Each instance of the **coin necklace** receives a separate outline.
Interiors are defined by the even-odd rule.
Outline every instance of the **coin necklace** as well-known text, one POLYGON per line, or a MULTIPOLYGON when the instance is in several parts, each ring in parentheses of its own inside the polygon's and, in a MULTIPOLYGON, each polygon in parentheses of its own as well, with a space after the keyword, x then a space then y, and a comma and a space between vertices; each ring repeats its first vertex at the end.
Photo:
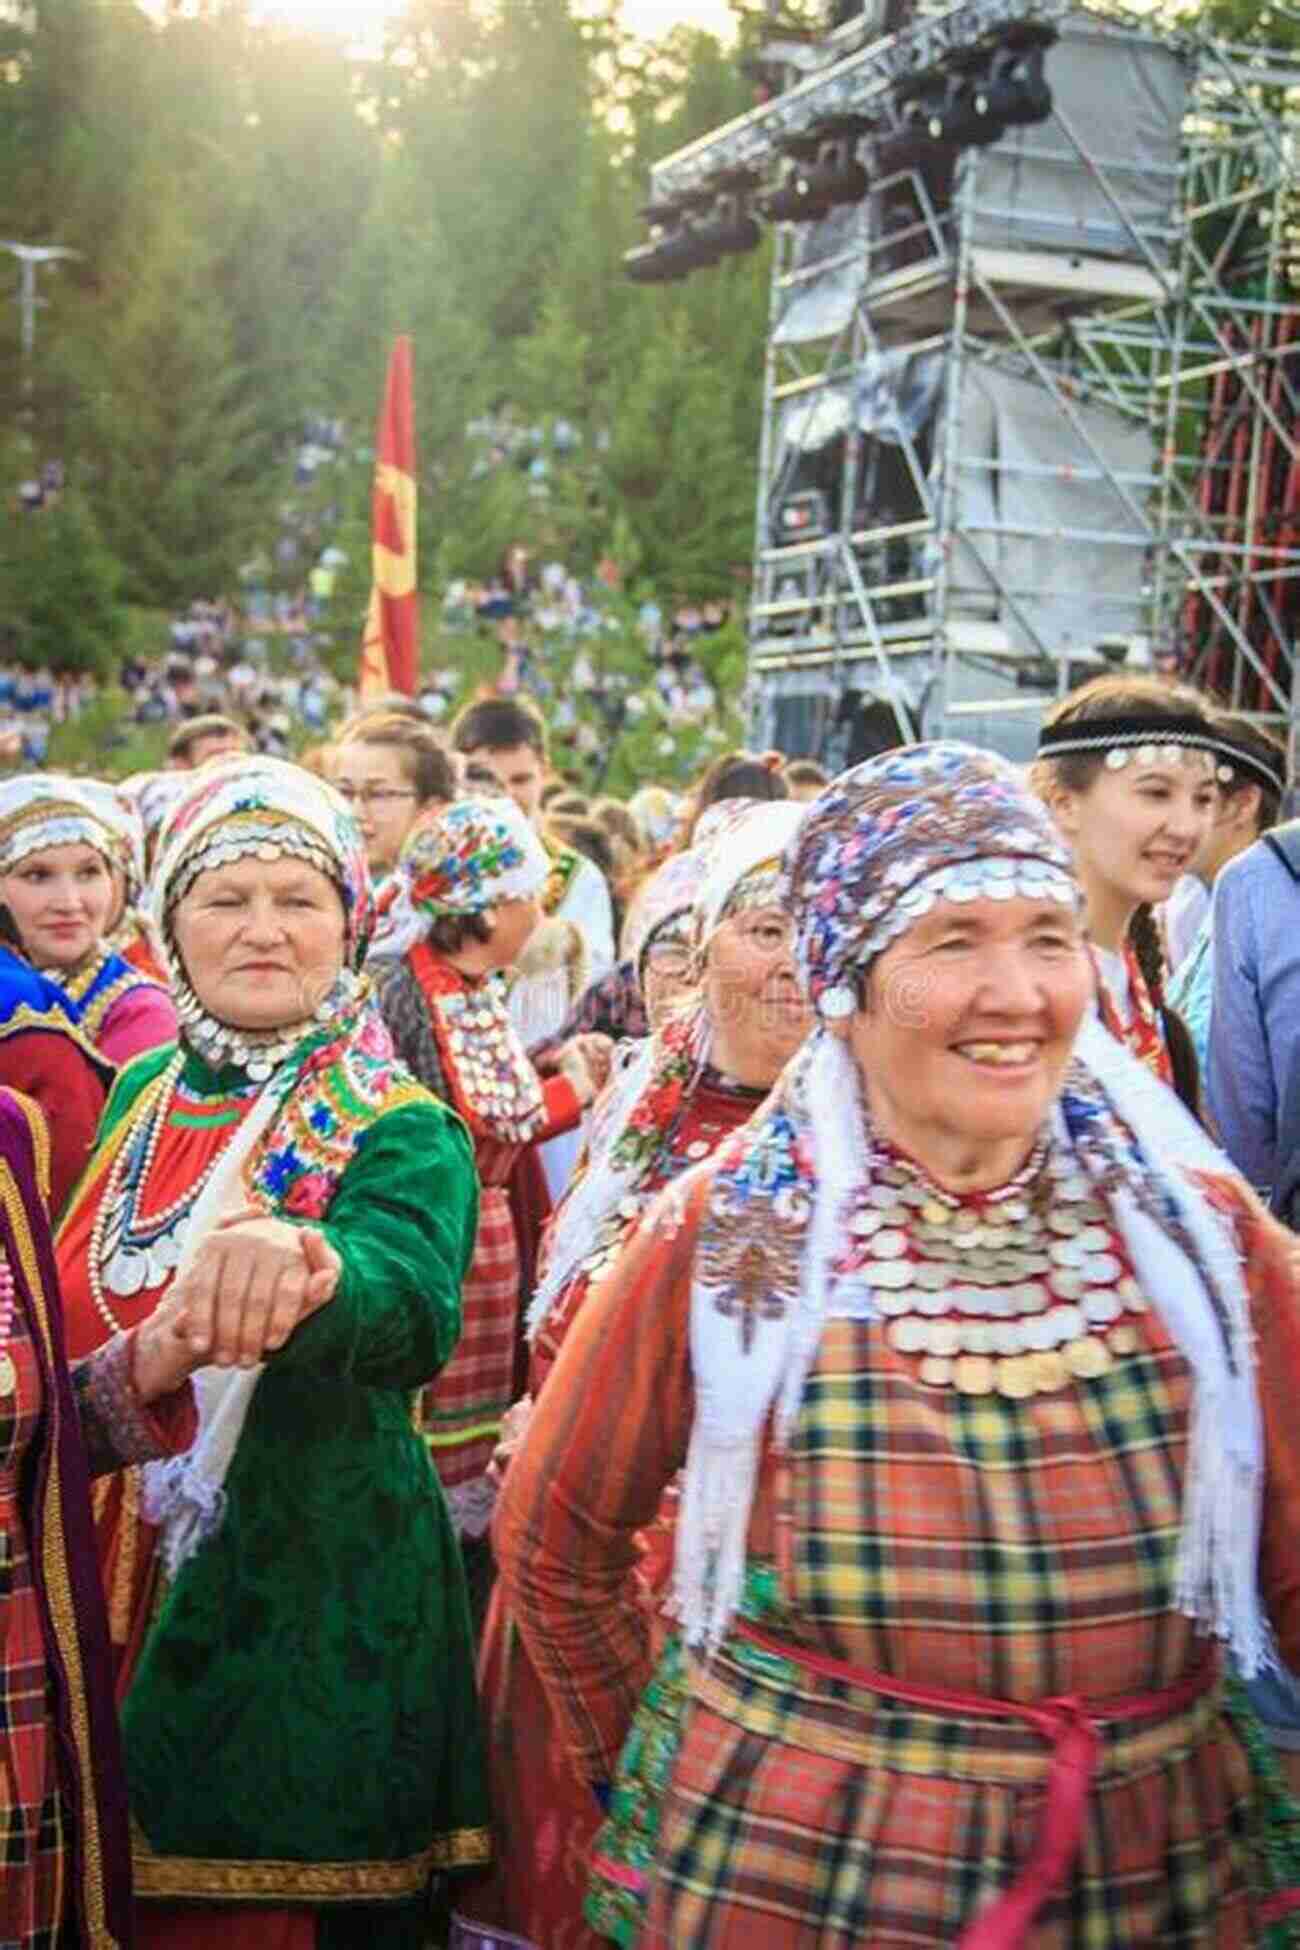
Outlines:
POLYGON ((868 1286, 891 1348, 919 1359, 918 1377, 930 1386, 1017 1399, 1062 1390, 1074 1380, 1098 1377, 1141 1345, 1133 1318, 1146 1311, 1146 1299, 1132 1274, 1106 1209, 1081 1174, 1050 1157, 1044 1142, 1014 1181, 992 1193, 960 1197, 927 1182, 915 1166, 882 1156, 847 1220, 852 1240, 836 1270, 868 1286))
POLYGON ((126 1299, 161 1285, 179 1263, 184 1226, 219 1164, 224 1148, 219 1148, 204 1169, 179 1197, 146 1219, 139 1212, 167 1120, 172 1096, 186 1057, 180 1050, 157 1082, 153 1101, 115 1155, 92 1229, 88 1265, 91 1298, 101 1318, 115 1333, 123 1327, 109 1306, 104 1289, 126 1299))

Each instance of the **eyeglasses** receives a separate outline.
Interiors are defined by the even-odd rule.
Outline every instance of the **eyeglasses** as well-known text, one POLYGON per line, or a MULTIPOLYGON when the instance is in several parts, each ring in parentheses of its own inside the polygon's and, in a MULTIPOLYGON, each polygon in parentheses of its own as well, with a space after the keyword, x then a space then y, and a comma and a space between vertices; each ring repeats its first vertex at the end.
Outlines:
POLYGON ((416 797, 415 788, 396 788, 380 786, 355 787, 349 784, 339 784, 337 790, 347 803, 382 809, 398 801, 416 797))
POLYGON ((691 956, 689 950, 667 941, 659 944, 652 943, 644 952, 644 961, 647 968, 652 968, 658 973, 671 976, 685 975, 691 968, 691 956))
POLYGON ((778 919, 767 917, 741 923, 738 932, 751 948, 763 954, 774 956, 792 948, 796 936, 792 919, 778 919))

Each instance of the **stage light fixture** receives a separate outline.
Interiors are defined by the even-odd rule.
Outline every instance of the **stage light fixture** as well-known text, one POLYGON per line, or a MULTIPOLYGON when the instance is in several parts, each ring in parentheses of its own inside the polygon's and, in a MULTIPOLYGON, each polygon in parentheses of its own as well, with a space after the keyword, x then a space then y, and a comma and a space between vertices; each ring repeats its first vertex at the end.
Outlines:
POLYGON ((716 257, 744 253, 757 248, 761 238, 761 231, 751 212, 750 205, 757 179, 752 171, 735 170, 720 178, 716 185, 717 196, 711 212, 697 223, 695 234, 700 243, 713 251, 716 257))
POLYGON ((866 195, 869 184, 868 174, 856 154, 857 141, 871 124, 862 116, 845 116, 828 119, 818 126, 819 145, 816 159, 805 173, 812 195, 827 207, 859 201, 866 195))
POLYGON ((1003 127, 1031 125, 1047 119, 1052 109, 1052 93, 1044 74, 1044 66, 1047 44, 1041 41, 1034 45, 1022 48, 1005 48, 995 55, 986 92, 991 114, 1003 127))

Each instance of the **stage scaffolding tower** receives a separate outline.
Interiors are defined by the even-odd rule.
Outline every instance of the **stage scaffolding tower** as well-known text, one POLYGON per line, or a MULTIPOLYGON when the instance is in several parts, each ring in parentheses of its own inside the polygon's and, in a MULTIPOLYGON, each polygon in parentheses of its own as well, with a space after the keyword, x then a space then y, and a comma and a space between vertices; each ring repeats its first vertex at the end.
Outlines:
POLYGON ((654 197, 693 196, 727 169, 761 173, 826 112, 860 117, 868 194, 813 221, 776 226, 750 624, 749 698, 755 740, 842 762, 898 735, 958 735, 1028 757, 1044 705, 1085 675, 1109 667, 1178 666, 1240 710, 1297 738, 1300 702, 1295 663, 1300 614, 1300 62, 1291 54, 1162 32, 1129 16, 1056 4, 979 5, 923 11, 890 37, 860 17, 818 47, 774 49, 790 62, 775 100, 656 167, 654 197), (1044 61, 1054 106, 1048 119, 962 151, 898 141, 899 76, 998 28, 1030 21, 1058 34, 1044 61))

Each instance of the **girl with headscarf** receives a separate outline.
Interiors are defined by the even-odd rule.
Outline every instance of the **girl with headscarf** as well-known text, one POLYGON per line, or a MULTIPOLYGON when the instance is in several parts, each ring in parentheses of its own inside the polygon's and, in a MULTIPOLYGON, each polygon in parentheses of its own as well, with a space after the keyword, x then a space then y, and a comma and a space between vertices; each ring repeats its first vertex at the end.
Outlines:
POLYGON ((178 998, 181 1043, 131 1064, 115 1085, 94 1159, 61 1230, 58 1251, 73 1355, 147 1318, 176 1291, 200 1317, 220 1293, 244 1295, 245 1324, 197 1377, 200 1432, 182 1463, 132 1472, 99 1504, 98 1527, 121 1701, 134 1830, 139 1943, 179 1950, 229 1944, 290 1950, 421 1945, 429 1874, 486 1859, 466 1588, 446 1509, 410 1413, 410 1398, 448 1359, 460 1328, 459 1290, 474 1233, 475 1187, 465 1133, 397 1061, 361 969, 372 908, 359 829, 334 789, 280 760, 242 756, 199 773, 162 829, 154 914, 178 998), (311 1302, 312 1316, 286 1338, 280 1311, 295 1294, 311 1302))
POLYGON ((684 1466, 675 1571, 690 1699, 661 1817, 639 1950, 803 1950, 903 1944, 979 1950, 1180 1942, 1245 1947, 1263 1921, 1245 1848, 1248 1767, 1222 1709, 1219 1639, 1251 1673, 1269 1653, 1259 1587, 1284 1657, 1300 1653, 1300 1458, 1293 1431, 1300 1321, 1289 1243, 1170 1093, 1089 1015, 1093 988, 1071 860, 1054 825, 1010 765, 964 746, 938 744, 889 753, 844 775, 815 804, 786 856, 800 972, 820 1024, 751 1125, 657 1200, 572 1328, 504 1487, 495 1530, 504 1594, 585 1779, 607 1783, 649 1662, 650 1634, 635 1594, 636 1535, 684 1466))
POLYGON ((487 1531, 495 1492, 488 1470, 504 1417, 514 1397, 521 1300, 520 1250, 506 1185, 522 1150, 575 1127, 594 1092, 582 1044, 569 1044, 560 1073, 541 1080, 510 1019, 502 977, 526 947, 542 918, 541 895, 552 865, 532 825, 510 800, 464 799, 422 820, 404 841, 396 871, 397 893, 376 946, 380 1005, 399 1054, 419 1079, 463 1118, 471 1134, 481 1189, 477 1239, 463 1294, 464 1329, 455 1355, 422 1399, 422 1424, 459 1534, 479 1540, 487 1531))
MULTIPOLYGON (((684 940, 691 958, 692 987, 677 1007, 659 1011, 654 1034, 632 1054, 596 1104, 583 1158, 547 1234, 541 1280, 529 1314, 530 1394, 542 1392, 566 1334, 641 1215, 661 1189, 717 1149, 756 1109, 811 1025, 795 982, 792 931, 780 898, 780 857, 804 811, 801 806, 751 804, 717 852, 666 862, 660 901, 646 904, 644 955, 654 939, 684 940)), ((487 1723, 497 1862, 490 1889, 475 1894, 468 1907, 475 1918, 491 1917, 539 1945, 594 1946, 598 1938, 582 1922, 584 1888, 601 1810, 566 1751, 563 1736, 499 1588, 489 1613, 480 1659, 480 1687, 487 1723)), ((675 1500, 671 1491, 641 1541, 640 1578, 646 1606, 653 1613, 670 1574, 675 1500)), ((602 1927, 619 1902, 618 1884, 610 1882, 610 1901, 596 1911, 602 1927)))
POLYGON ((1199 1092, 1195 1051, 1184 1024, 1164 999, 1165 957, 1155 912, 1189 870, 1209 832, 1217 805, 1216 774, 1231 764, 1232 747, 1196 692, 1142 676, 1116 675, 1095 679, 1065 697, 1046 716, 1031 777, 1070 844, 1085 897, 1087 933, 1096 975, 1098 1011, 1107 1029, 1196 1110, 1199 1092))
POLYGON ((107 939, 122 914, 128 853, 121 822, 112 817, 97 789, 70 778, 42 774, 22 776, 0 783, 0 899, 11 924, 14 942, 26 960, 66 990, 78 1011, 79 1027, 106 1060, 115 1065, 175 1040, 176 1014, 167 989, 117 953, 107 939))

